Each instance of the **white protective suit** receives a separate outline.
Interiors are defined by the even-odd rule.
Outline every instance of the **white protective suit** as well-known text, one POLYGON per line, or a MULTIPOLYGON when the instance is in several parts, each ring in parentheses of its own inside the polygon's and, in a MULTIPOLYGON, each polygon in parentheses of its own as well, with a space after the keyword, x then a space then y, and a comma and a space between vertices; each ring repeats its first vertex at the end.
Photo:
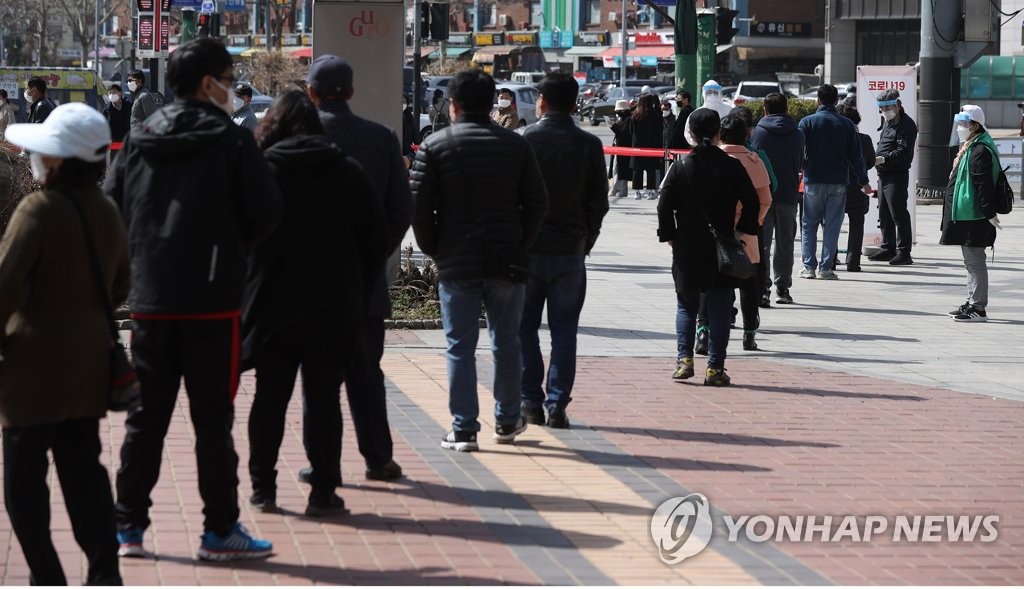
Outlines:
MULTIPOLYGON (((713 80, 709 80, 702 86, 703 105, 694 111, 704 108, 712 109, 719 113, 719 116, 723 118, 730 112, 732 108, 722 102, 722 86, 713 80)), ((685 138, 690 145, 697 145, 697 140, 691 130, 688 116, 684 132, 685 138)))

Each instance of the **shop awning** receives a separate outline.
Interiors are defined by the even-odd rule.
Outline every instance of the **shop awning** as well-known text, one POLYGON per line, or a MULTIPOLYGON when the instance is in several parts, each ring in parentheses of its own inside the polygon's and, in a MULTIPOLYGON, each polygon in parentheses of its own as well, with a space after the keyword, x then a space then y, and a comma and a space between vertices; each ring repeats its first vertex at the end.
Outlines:
POLYGON ((507 55, 516 50, 520 49, 520 46, 510 45, 497 45, 493 46, 480 48, 475 54, 473 60, 479 63, 493 63, 495 56, 502 56, 507 55))
POLYGON ((597 56, 609 48, 606 46, 575 46, 565 51, 565 56, 597 56))
MULTIPOLYGON (((459 58, 472 50, 472 47, 447 47, 445 54, 447 58, 459 58)), ((441 53, 439 47, 427 56, 429 59, 436 59, 440 57, 441 53)))
MULTIPOLYGON (((669 59, 674 58, 675 50, 673 45, 652 45, 648 46, 639 46, 629 50, 627 54, 627 58, 636 57, 651 57, 659 59, 669 59)), ((602 57, 621 57, 622 48, 620 46, 607 48, 599 54, 602 57)))
MULTIPOLYGON (((420 57, 426 57, 438 49, 432 45, 430 46, 421 46, 420 51, 420 57)), ((415 53, 413 47, 405 47, 405 53, 407 56, 411 56, 415 53)))
POLYGON ((284 50, 290 57, 298 59, 299 58, 305 58, 312 59, 312 47, 305 46, 303 47, 295 47, 285 48, 284 50))
POLYGON ((241 57, 250 58, 255 56, 256 54, 265 52, 265 49, 261 47, 250 47, 252 48, 247 48, 239 54, 241 57))

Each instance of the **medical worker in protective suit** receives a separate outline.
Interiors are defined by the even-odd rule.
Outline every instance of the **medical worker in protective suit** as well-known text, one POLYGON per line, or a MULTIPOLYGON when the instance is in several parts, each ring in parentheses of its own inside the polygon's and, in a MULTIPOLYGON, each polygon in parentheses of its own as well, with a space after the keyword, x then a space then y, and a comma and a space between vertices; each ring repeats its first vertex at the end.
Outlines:
MULTIPOLYGON (((722 86, 714 80, 709 80, 702 86, 703 105, 699 108, 707 108, 717 112, 720 118, 723 118, 730 113, 731 107, 723 103, 722 86)), ((689 118, 688 116, 685 132, 685 136, 690 145, 697 145, 696 138, 693 134, 689 124, 689 118)))

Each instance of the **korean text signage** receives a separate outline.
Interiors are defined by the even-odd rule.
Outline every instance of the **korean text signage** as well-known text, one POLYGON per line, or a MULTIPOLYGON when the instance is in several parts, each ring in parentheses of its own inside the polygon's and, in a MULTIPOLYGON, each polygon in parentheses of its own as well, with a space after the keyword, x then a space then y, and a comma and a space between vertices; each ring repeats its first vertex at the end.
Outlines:
POLYGON ((510 32, 505 34, 506 43, 512 45, 537 45, 538 37, 536 33, 528 32, 510 32))
POLYGON ((448 43, 449 47, 456 46, 469 47, 473 45, 472 33, 449 32, 449 36, 448 43))
POLYGON ((540 31, 540 46, 543 48, 568 48, 573 46, 574 36, 572 31, 540 31))
POLYGON ((810 37, 812 30, 812 23, 808 22, 759 22, 750 24, 750 36, 781 37, 810 37))
POLYGON ((136 0, 138 9, 137 30, 138 43, 137 48, 137 55, 143 58, 168 57, 171 0, 136 0))
MULTIPOLYGON (((901 104, 907 115, 916 122, 919 121, 917 109, 917 72, 913 66, 857 66, 857 95, 859 111, 862 118, 859 131, 869 136, 873 146, 877 146, 880 135, 881 116, 876 104, 877 97, 886 90, 894 89, 899 91, 901 104)), ((872 199, 870 208, 865 218, 864 245, 868 247, 877 247, 881 245, 881 235, 878 229, 878 200, 872 199)), ((915 152, 910 171, 908 208, 910 213, 914 235, 916 235, 916 201, 914 197, 918 174, 918 158, 920 139, 915 145, 915 152)), ((878 189, 877 172, 870 170, 869 175, 872 188, 878 189)))
POLYGON ((487 46, 500 45, 504 44, 504 33, 476 33, 474 36, 474 43, 478 46, 487 46))
POLYGON ((647 32, 637 32, 634 36, 636 46, 649 45, 659 45, 672 44, 674 35, 657 31, 651 31, 647 32))

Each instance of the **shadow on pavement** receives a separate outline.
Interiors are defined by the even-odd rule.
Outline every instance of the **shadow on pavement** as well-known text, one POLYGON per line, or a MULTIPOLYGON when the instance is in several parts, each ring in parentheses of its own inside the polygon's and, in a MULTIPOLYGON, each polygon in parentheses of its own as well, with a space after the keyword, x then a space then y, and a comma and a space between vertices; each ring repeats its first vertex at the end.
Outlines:
POLYGON ((588 426, 592 430, 634 435, 645 435, 660 439, 664 439, 721 444, 760 446, 829 448, 840 447, 838 444, 795 440, 788 440, 740 434, 732 434, 713 432, 681 431, 652 428, 605 426, 588 426))
POLYGON ((588 263, 586 266, 588 271, 635 274, 670 274, 670 268, 666 265, 653 266, 647 265, 601 264, 603 263, 588 263))
POLYGON ((656 332, 643 330, 636 330, 621 328, 595 327, 585 327, 581 326, 578 333, 600 337, 615 339, 633 339, 640 338, 654 340, 675 340, 677 336, 673 333, 656 332))
POLYGON ((797 335, 803 337, 842 340, 865 341, 871 340, 905 342, 911 343, 920 342, 919 338, 911 338, 891 336, 879 334, 864 334, 818 331, 786 331, 767 329, 760 329, 757 333, 764 334, 787 335, 797 335))
POLYGON ((791 388, 767 385, 745 384, 739 384, 736 388, 748 389, 757 391, 825 397, 836 397, 856 399, 874 399, 900 401, 910 401, 921 402, 929 400, 928 398, 914 395, 889 394, 877 393, 863 393, 851 391, 791 388))
MULTIPOLYGON (((823 305, 804 303, 797 301, 788 305, 779 305, 779 307, 788 307, 811 308, 836 311, 862 313, 902 315, 927 316, 940 316, 946 313, 919 311, 904 308, 894 309, 876 308, 845 306, 823 305)), ((899 284, 887 282, 886 284, 899 284)))
MULTIPOLYGON (((767 359, 784 359, 813 360, 842 363, 880 363, 889 364, 893 363, 893 358, 877 358, 840 356, 807 352, 774 351, 760 342, 758 342, 761 347, 759 352, 745 352, 743 357, 758 356, 767 359)), ((899 363, 904 365, 917 364, 922 364, 921 361, 902 359, 899 363)), ((799 335, 799 332, 787 334, 790 335, 799 335)))

